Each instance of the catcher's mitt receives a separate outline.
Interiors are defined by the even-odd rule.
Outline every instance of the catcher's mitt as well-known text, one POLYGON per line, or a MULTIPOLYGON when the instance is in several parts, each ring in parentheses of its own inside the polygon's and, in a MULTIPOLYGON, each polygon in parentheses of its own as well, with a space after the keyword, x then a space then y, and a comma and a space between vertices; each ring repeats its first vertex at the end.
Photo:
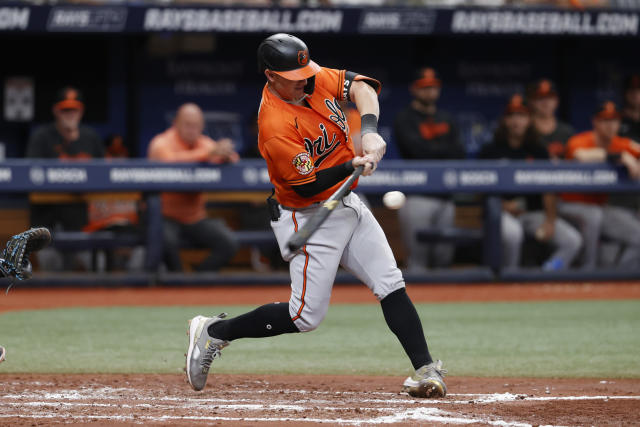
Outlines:
POLYGON ((6 247, 0 255, 0 269, 4 276, 16 278, 19 280, 25 280, 30 278, 32 274, 32 267, 29 258, 30 254, 47 246, 51 241, 51 235, 49 230, 43 226, 36 228, 32 228, 14 236, 7 242, 6 247))

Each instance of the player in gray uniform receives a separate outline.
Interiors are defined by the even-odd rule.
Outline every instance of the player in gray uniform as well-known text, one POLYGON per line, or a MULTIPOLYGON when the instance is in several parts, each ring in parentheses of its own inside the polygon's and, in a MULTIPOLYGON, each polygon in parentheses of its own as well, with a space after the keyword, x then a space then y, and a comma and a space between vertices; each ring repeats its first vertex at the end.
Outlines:
POLYGON ((327 312, 336 271, 341 265, 362 280, 378 298, 387 324, 400 341, 416 372, 404 381, 404 390, 414 397, 443 397, 447 393, 441 361, 433 361, 429 352, 419 316, 405 290, 405 284, 382 229, 366 206, 352 193, 345 196, 327 219, 300 250, 291 253, 287 246, 288 239, 315 213, 321 203, 359 166, 365 166, 363 175, 371 175, 384 154, 387 145, 377 132, 379 81, 351 72, 320 67, 310 59, 307 47, 300 39, 286 34, 276 34, 264 40, 257 49, 260 69, 269 81, 263 90, 259 119, 259 149, 267 164, 277 201, 272 200, 272 224, 283 258, 290 262, 291 294, 289 302, 268 304, 232 319, 224 320, 225 314, 213 317, 197 316, 190 320, 186 368, 187 380, 196 391, 204 388, 211 363, 230 342, 239 338, 255 338, 310 331, 318 327, 327 312), (362 117, 361 148, 353 147, 344 115, 338 103, 343 100, 353 100, 362 117))

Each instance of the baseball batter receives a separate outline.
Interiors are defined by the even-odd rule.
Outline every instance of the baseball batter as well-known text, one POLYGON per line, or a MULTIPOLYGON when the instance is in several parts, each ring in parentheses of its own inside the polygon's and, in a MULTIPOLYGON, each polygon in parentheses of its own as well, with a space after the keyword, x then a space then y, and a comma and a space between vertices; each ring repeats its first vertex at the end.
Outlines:
POLYGON ((287 333, 308 332, 318 327, 327 313, 334 279, 340 265, 363 281, 379 300, 388 326, 398 338, 415 369, 415 374, 404 381, 404 390, 415 397, 443 397, 447 393, 441 361, 433 361, 428 349, 420 319, 405 290, 405 284, 382 229, 366 206, 352 192, 346 195, 328 218, 300 250, 291 253, 286 242, 358 166, 363 165, 365 176, 374 172, 386 149, 386 144, 376 130, 379 112, 378 95, 382 85, 377 80, 352 72, 321 67, 310 59, 308 48, 302 40, 287 34, 275 34, 265 39, 258 47, 258 63, 267 80, 263 90, 258 120, 259 130, 259 149, 267 164, 271 181, 275 188, 275 198, 270 201, 272 225, 283 257, 290 263, 291 295, 289 302, 268 304, 240 316, 225 321, 225 313, 215 317, 197 316, 190 320, 186 368, 188 381, 196 391, 204 388, 211 363, 232 340, 247 337, 267 337, 287 333), (361 118, 361 147, 353 147, 345 115, 338 101, 354 101, 361 118))

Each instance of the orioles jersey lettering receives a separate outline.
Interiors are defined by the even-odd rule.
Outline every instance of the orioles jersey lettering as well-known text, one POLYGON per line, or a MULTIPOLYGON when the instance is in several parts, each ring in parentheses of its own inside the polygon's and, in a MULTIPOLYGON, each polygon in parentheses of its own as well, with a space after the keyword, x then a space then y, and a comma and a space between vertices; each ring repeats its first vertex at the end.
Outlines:
POLYGON ((337 100, 334 97, 333 102, 325 98, 325 104, 332 113, 329 117, 334 122, 344 131, 348 134, 349 130, 345 113, 340 106, 337 100))
POLYGON ((317 171, 332 167, 346 162, 356 157, 351 139, 345 114, 338 102, 348 100, 348 89, 354 80, 365 80, 379 91, 381 85, 377 80, 349 72, 322 67, 315 77, 315 91, 305 99, 308 106, 297 105, 286 102, 269 90, 266 84, 263 90, 258 119, 259 132, 258 141, 259 149, 267 164, 270 179, 275 188, 276 198, 283 205, 291 207, 302 207, 327 199, 339 187, 340 183, 312 197, 305 198, 297 194, 292 187, 315 181, 317 171))
POLYGON ((304 144, 307 152, 315 159, 314 166, 317 167, 337 148, 341 141, 337 139, 336 133, 334 133, 330 142, 329 140, 326 128, 324 124, 320 122, 319 127, 322 133, 319 137, 312 141, 308 138, 304 138, 304 144))

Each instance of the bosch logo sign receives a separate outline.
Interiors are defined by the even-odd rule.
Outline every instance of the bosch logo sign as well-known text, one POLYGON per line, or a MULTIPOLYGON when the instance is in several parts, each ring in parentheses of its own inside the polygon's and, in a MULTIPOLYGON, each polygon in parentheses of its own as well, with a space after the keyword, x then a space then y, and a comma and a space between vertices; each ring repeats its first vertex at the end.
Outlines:
POLYGON ((450 188, 455 187, 458 185, 458 176, 456 171, 454 170, 446 170, 443 174, 443 182, 445 186, 450 188))
POLYGON ((43 168, 39 167, 32 167, 29 171, 29 177, 32 183, 37 184, 35 185, 40 185, 44 184, 45 180, 45 171, 43 168))

